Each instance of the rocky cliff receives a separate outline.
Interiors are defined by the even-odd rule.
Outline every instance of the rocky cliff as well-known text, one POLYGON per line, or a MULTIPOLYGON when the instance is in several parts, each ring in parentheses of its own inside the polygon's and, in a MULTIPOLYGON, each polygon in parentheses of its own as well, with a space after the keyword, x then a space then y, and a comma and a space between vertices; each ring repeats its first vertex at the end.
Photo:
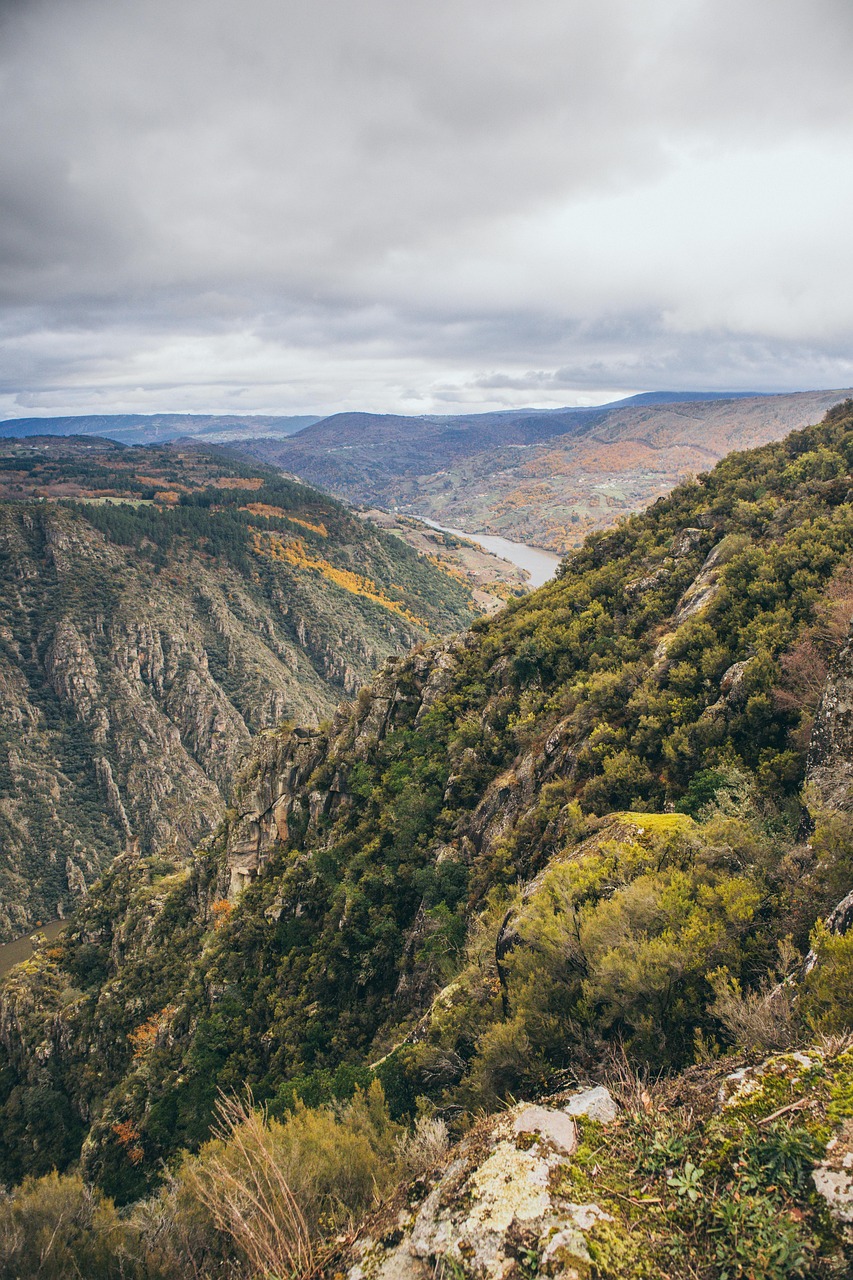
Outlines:
POLYGON ((21 490, 21 497, 0 503, 0 685, 4 710, 0 745, 0 941, 71 910, 116 852, 127 844, 184 854, 222 818, 230 784, 254 734, 285 719, 315 726, 357 690, 388 655, 469 618, 465 591, 456 580, 303 486, 291 485, 287 511, 262 488, 264 477, 234 475, 235 464, 152 451, 117 450, 98 461, 54 442, 45 457, 35 444, 16 446, 6 461, 7 491, 21 490), (231 508, 159 506, 138 494, 170 483, 209 502, 224 471, 231 508), (71 503, 27 499, 65 484, 75 468, 83 471, 71 503), (127 499, 97 497, 99 491, 118 494, 142 472, 145 484, 127 499), (311 536, 323 548, 312 554, 304 540, 311 536), (253 498, 260 516, 246 510, 253 498))
POLYGON ((808 762, 808 778, 813 806, 832 812, 849 811, 853 805, 853 634, 845 641, 831 667, 817 710, 811 735, 808 762))

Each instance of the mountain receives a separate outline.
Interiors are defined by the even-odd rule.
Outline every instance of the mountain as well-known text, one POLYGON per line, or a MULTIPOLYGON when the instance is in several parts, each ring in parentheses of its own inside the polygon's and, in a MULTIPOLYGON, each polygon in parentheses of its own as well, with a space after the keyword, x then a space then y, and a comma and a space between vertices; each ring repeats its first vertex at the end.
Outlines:
POLYGON ((4 710, 0 735, 0 941, 74 908, 90 884, 129 841, 144 854, 172 850, 183 854, 222 817, 232 778, 253 736, 287 718, 314 727, 357 691, 385 658, 427 638, 457 629, 471 621, 470 584, 452 562, 419 554, 356 517, 337 501, 262 467, 247 468, 216 452, 191 446, 135 448, 94 440, 46 438, 0 444, 0 685, 4 710))
POLYGON ((17 1275, 23 1250, 100 1250, 102 1273, 144 1277, 313 1275, 422 1280, 439 1267, 469 1277, 782 1277, 849 1275, 853 1089, 853 768, 853 400, 815 426, 725 460, 570 556, 556 580, 461 633, 389 658, 375 680, 326 724, 261 732, 236 782, 226 817, 193 856, 129 849, 114 861, 64 934, 7 977, 0 992, 0 1154, 5 1182, 26 1182, 0 1205, 0 1245, 17 1275), (104 1192, 133 1207, 119 1218, 104 1192))
POLYGON ((208 443, 216 443, 244 437, 286 436, 318 421, 318 417, 309 415, 283 416, 264 416, 169 414, 119 414, 11 419, 0 421, 0 439, 25 438, 36 436, 96 436, 128 444, 164 443, 179 438, 198 438, 208 443))
POLYGON ((680 404, 688 402, 715 401, 729 401, 743 399, 753 399, 761 395, 770 395, 774 393, 758 393, 750 391, 733 392, 729 391, 699 392, 669 391, 657 391, 640 393, 616 402, 612 402, 604 407, 609 408, 617 407, 622 408, 638 405, 663 404, 680 404))
POLYGON ((701 472, 732 450, 754 447, 814 421, 850 393, 840 390, 782 394, 650 391, 602 406, 539 410, 527 408, 469 414, 408 416, 347 412, 328 417, 251 415, 121 414, 10 420, 0 424, 0 439, 45 435, 93 435, 130 444, 161 443, 182 438, 233 445, 243 458, 253 458, 301 477, 349 502, 428 519, 451 528, 490 533, 561 553, 581 545, 587 533, 612 526, 621 516, 642 509, 686 477, 701 472))
MULTIPOLYGON (((478 1109, 540 1090, 566 1070, 593 1072, 615 1045, 652 1071, 683 1069, 704 1046, 734 1034, 719 1009, 724 993, 761 992, 785 947, 800 960, 812 943, 835 965, 843 963, 814 928, 853 880, 844 804, 824 815, 827 771, 841 774, 845 737, 821 727, 819 769, 805 791, 816 828, 805 845, 802 797, 811 722, 847 705, 837 692, 818 710, 820 694, 853 614, 853 402, 846 402, 817 426, 756 450, 735 454, 612 532, 591 537, 553 582, 458 636, 389 659, 372 684, 324 725, 263 731, 238 780, 224 822, 191 860, 171 846, 149 855, 133 847, 114 862, 64 935, 6 980, 0 1017, 4 1049, 2 1146, 7 1181, 69 1163, 83 1150, 83 1170, 123 1200, 141 1194, 164 1156, 204 1139, 217 1089, 250 1083, 279 1115, 298 1097, 321 1102, 377 1075, 398 1117, 426 1098, 455 1124, 478 1109)), ((845 1015, 814 976, 797 1014, 829 1030, 845 1015)))
POLYGON ((749 448, 777 439, 815 420, 850 393, 844 390, 774 395, 721 397, 710 394, 678 398, 678 393, 649 393, 599 408, 543 411, 529 410, 445 418, 403 417, 353 413, 333 415, 281 441, 243 442, 242 453, 278 465, 351 501, 426 517, 438 523, 472 532, 488 532, 562 553, 581 544, 588 532, 613 525, 621 516, 643 508, 686 477, 704 471, 731 450, 749 448))

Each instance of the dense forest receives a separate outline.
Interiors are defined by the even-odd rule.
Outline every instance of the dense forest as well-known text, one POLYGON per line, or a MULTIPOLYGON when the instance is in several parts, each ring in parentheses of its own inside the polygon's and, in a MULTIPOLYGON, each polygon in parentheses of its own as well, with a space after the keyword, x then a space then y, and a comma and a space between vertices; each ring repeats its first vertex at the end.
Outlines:
MULTIPOLYGON (((852 1119, 853 936, 821 923, 853 885, 853 805, 822 692, 852 674, 846 639, 853 611, 853 401, 782 442, 732 456, 610 532, 591 537, 550 584, 459 636, 391 660, 354 704, 314 731, 283 727, 263 734, 235 788, 232 811, 189 862, 128 852, 107 872, 67 933, 8 978, 2 996, 2 1175, 29 1196, 76 1197, 93 1183, 100 1214, 136 1201, 132 1228, 151 1242, 150 1213, 171 1213, 173 1258, 153 1274, 217 1274, 230 1256, 237 1275, 275 1274, 251 1262, 245 1240, 229 1255, 221 1214, 193 1227, 187 1202, 207 1205, 253 1141, 285 1167, 323 1169, 305 1190, 306 1238, 327 1243, 380 1192, 423 1172, 430 1123, 455 1138, 512 1103, 622 1073, 624 1115, 612 1147, 588 1128, 571 1177, 608 1212, 589 1238, 586 1275, 760 1276, 843 1275, 850 1259, 810 1180, 836 1126, 852 1119), (719 1120, 714 1101, 726 1070, 816 1043, 745 1103, 719 1120), (360 1152, 348 1190, 334 1153, 359 1139, 360 1152), (655 1113, 650 1081, 680 1080, 655 1113), (643 1217, 642 1251, 617 1242, 643 1217), (237 1100, 249 1085, 267 1123, 237 1100), (231 872, 246 868, 245 888, 235 894, 231 872), (207 1234, 204 1248, 186 1243, 193 1228, 207 1234), (583 1186, 604 1165, 610 1183, 583 1186)), ((516 1242, 516 1275, 546 1274, 545 1244, 516 1242)), ((466 1250, 456 1249, 454 1267, 466 1275, 466 1250)))

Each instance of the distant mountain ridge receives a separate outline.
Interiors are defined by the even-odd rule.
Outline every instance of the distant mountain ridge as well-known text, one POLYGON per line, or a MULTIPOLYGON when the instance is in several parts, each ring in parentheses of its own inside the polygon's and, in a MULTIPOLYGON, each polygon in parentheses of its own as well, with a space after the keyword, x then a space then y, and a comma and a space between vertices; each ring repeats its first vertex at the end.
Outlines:
MULTIPOLYGON (((42 435, 96 435, 134 444, 162 442, 183 437, 200 437, 209 442, 221 443, 228 439, 257 435, 287 436, 343 415, 256 415, 159 413, 155 414, 96 414, 16 418, 0 421, 0 438, 20 438, 42 435)), ((396 416, 398 421, 466 424, 489 420, 513 421, 566 414, 588 414, 607 409, 638 404, 669 403, 677 401, 745 398, 760 394, 751 392, 702 392, 689 394, 662 391, 643 393, 594 408, 580 406, 543 410, 528 408, 495 411, 471 415, 424 415, 413 418, 396 416)), ((344 415, 358 417, 396 417, 392 415, 344 415)))
POLYGON ((563 553, 580 545, 589 532, 611 526, 626 514, 642 509, 686 478, 706 470, 727 453, 771 442, 816 420, 853 393, 849 388, 788 393, 652 391, 602 405, 540 409, 525 407, 479 413, 407 415, 348 411, 325 416, 142 414, 20 419, 0 423, 0 438, 73 434, 115 439, 127 444, 148 444, 188 438, 229 445, 241 456, 255 458, 329 491, 349 502, 429 519, 447 527, 492 534, 563 553))
POLYGON ((92 435, 111 439, 128 444, 164 443, 182 437, 196 437, 210 443, 251 435, 289 435, 320 420, 317 416, 209 415, 164 413, 151 415, 131 414, 114 414, 12 419, 0 422, 0 438, 23 438, 42 435, 81 436, 92 435))
POLYGON ((486 532, 560 552, 579 546, 588 532, 613 525, 621 516, 643 508, 684 479, 707 469, 727 453, 775 441, 819 418, 853 393, 843 389, 782 394, 648 393, 601 407, 429 417, 348 413, 332 415, 283 440, 248 441, 239 446, 242 453, 269 462, 356 503, 367 503, 473 532, 486 532))

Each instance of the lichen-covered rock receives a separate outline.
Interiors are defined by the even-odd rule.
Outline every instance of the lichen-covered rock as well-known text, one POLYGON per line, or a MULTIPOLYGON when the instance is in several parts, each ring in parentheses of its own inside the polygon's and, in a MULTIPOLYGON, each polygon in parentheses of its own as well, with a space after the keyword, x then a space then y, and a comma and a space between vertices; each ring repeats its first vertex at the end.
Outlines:
POLYGON ((822 1069, 824 1055, 820 1049, 813 1047, 808 1050, 776 1055, 760 1063, 739 1069, 728 1075, 721 1085, 718 1096, 719 1105, 724 1109, 735 1108, 747 1103, 753 1106, 768 1095, 773 1096, 780 1082, 794 1086, 811 1072, 822 1069))
POLYGON ((517 1273, 521 1260, 535 1258, 539 1274, 575 1280, 587 1275, 591 1261, 585 1236, 595 1226, 611 1217, 596 1203, 575 1204, 561 1188, 560 1173, 571 1159, 577 1143, 575 1125, 564 1109, 522 1103, 500 1117, 483 1123, 456 1148, 455 1157, 426 1195, 404 1217, 390 1248, 369 1239, 361 1242, 358 1262, 349 1269, 350 1280, 417 1280, 441 1263, 487 1280, 499 1280, 517 1273))
POLYGON ((574 1124, 564 1112, 541 1106, 532 1105, 523 1108, 516 1116, 513 1125, 513 1133, 518 1134, 531 1133, 552 1143, 567 1154, 571 1154, 577 1146, 577 1136, 574 1124))

